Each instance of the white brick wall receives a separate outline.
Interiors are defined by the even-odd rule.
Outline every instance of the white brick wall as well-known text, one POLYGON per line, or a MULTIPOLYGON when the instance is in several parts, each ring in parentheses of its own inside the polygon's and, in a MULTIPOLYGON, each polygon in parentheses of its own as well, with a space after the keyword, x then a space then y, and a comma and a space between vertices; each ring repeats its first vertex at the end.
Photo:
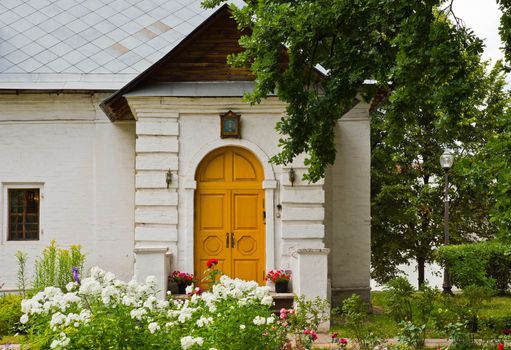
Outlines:
POLYGON ((121 278, 130 279, 133 273, 134 167, 134 122, 124 122, 113 124, 103 115, 98 113, 98 101, 107 95, 81 94, 22 94, 0 94, 0 183, 0 187, 6 183, 37 182, 43 184, 43 198, 41 202, 41 240, 34 242, 18 242, 6 241, 6 209, 4 201, 0 201, 0 283, 6 283, 5 288, 16 288, 16 267, 14 256, 16 250, 26 251, 30 256, 29 268, 33 267, 33 258, 54 238, 61 247, 80 243, 88 257, 88 266, 99 265, 118 274, 121 278))

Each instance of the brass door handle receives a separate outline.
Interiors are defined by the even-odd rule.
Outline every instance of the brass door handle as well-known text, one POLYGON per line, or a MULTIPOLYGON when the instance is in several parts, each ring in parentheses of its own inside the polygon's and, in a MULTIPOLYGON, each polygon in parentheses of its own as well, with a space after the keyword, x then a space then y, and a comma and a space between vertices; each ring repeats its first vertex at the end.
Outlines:
POLYGON ((234 248, 235 246, 235 239, 234 232, 232 232, 231 235, 231 248, 234 248))
POLYGON ((225 235, 226 239, 226 248, 229 248, 229 234, 230 233, 226 232, 226 237, 225 235))

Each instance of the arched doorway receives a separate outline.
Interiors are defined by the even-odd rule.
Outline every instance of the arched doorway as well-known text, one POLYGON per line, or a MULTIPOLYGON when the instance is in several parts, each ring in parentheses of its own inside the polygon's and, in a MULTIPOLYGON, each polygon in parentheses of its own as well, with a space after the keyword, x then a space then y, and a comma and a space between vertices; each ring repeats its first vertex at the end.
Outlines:
POLYGON ((215 258, 219 260, 219 267, 227 276, 248 280, 254 280, 263 285, 264 280, 266 243, 265 238, 265 225, 264 194, 262 187, 262 182, 264 178, 262 166, 257 158, 248 150, 238 147, 229 146, 217 149, 206 155, 199 165, 196 172, 197 189, 195 193, 194 246, 194 265, 195 273, 201 280, 208 259, 215 258))

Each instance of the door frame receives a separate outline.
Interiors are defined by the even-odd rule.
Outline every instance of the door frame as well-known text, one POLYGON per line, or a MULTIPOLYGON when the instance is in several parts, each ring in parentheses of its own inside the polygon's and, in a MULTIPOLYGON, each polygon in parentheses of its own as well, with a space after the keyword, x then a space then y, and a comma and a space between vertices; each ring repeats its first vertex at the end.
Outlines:
POLYGON ((211 152, 219 148, 229 146, 243 148, 253 153, 255 157, 260 163, 263 169, 264 179, 262 182, 262 188, 264 191, 264 201, 266 212, 266 233, 265 241, 266 247, 265 251, 266 255, 265 269, 268 271, 275 268, 275 219, 274 210, 275 200, 274 196, 277 189, 277 182, 275 178, 275 174, 269 158, 261 148, 255 144, 249 141, 241 139, 220 139, 202 146, 194 155, 191 159, 186 168, 182 181, 179 185, 184 191, 184 205, 180 208, 184 211, 185 222, 183 222, 183 234, 179 236, 178 251, 184 255, 185 259, 179 259, 179 269, 185 271, 192 273, 194 272, 194 236, 195 230, 194 223, 195 201, 195 192, 197 185, 195 178, 195 174, 198 166, 203 159, 211 152))

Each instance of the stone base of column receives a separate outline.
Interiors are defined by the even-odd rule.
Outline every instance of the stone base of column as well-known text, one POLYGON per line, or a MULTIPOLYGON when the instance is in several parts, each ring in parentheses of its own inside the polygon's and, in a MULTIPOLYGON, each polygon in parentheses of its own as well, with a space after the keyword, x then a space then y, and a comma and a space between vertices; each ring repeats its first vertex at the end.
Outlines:
POLYGON ((170 262, 171 254, 166 247, 139 247, 134 249, 135 257, 135 280, 140 283, 144 283, 148 276, 155 276, 157 280, 159 292, 158 295, 161 298, 165 298, 167 289, 168 277, 170 270, 170 262))

